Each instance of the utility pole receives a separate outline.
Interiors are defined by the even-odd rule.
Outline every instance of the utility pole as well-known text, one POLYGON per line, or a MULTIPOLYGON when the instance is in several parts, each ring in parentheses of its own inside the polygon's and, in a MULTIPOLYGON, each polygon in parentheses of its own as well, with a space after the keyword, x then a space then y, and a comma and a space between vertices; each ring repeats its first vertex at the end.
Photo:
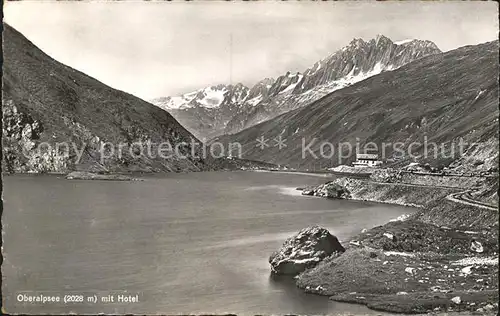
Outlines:
POLYGON ((229 36, 230 36, 229 39, 229 83, 232 84, 232 80, 233 62, 233 36, 232 31, 229 36))

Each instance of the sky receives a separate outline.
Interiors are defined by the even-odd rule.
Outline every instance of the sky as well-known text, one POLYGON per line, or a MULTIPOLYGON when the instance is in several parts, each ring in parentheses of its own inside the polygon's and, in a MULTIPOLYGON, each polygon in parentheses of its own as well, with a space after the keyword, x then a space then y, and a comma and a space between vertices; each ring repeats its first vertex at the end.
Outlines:
POLYGON ((4 6, 4 21, 13 26, 47 54, 59 61, 83 72, 114 88, 125 91, 147 100, 158 97, 179 95, 211 85, 241 83, 250 86, 267 77, 276 77, 287 72, 301 72, 346 45, 354 38, 370 39, 381 33, 395 41, 415 38, 434 41, 441 50, 446 51, 462 46, 481 43, 498 39, 498 6, 496 2, 457 1, 395 2, 363 2, 258 1, 252 2, 200 1, 185 2, 139 1, 25 1, 7 2, 4 6))

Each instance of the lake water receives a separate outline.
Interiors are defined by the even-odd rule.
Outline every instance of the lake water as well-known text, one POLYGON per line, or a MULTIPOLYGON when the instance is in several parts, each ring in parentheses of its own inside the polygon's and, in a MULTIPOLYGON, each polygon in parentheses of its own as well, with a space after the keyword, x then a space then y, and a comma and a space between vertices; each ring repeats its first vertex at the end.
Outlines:
POLYGON ((277 280, 271 279, 268 257, 287 238, 307 226, 318 224, 328 228, 341 242, 367 228, 383 224, 389 220, 414 211, 410 208, 372 203, 326 199, 301 196, 295 188, 303 185, 324 183, 328 178, 317 176, 244 171, 154 175, 141 182, 69 181, 54 175, 26 175, 4 176, 4 229, 3 297, 5 310, 10 313, 121 313, 162 314, 199 313, 276 314, 380 314, 361 306, 333 302, 326 298, 302 293, 289 278, 277 280), (86 295, 84 303, 20 303, 16 298, 19 293, 52 295, 77 294, 86 295), (101 297, 125 293, 140 297, 138 303, 103 303, 101 297), (99 302, 91 304, 86 297, 95 295, 99 302))

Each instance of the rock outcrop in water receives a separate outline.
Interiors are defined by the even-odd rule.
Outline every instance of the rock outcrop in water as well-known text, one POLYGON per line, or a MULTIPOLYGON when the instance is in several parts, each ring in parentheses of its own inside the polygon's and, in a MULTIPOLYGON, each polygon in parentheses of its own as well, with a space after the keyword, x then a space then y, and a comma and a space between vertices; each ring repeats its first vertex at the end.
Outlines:
POLYGON ((121 181, 137 181, 140 179, 136 179, 126 175, 114 174, 100 174, 88 172, 84 172, 74 171, 65 176, 67 180, 98 180, 121 181))
POLYGON ((313 267, 323 259, 335 253, 339 254, 344 252, 345 250, 336 237, 332 235, 324 228, 317 226, 313 226, 301 230, 299 233, 287 239, 280 249, 272 254, 269 259, 271 266, 271 270, 273 274, 288 275, 295 275, 313 267))
POLYGON ((349 190, 342 186, 332 181, 320 185, 316 187, 302 189, 302 195, 311 195, 328 198, 347 199, 351 197, 349 190))

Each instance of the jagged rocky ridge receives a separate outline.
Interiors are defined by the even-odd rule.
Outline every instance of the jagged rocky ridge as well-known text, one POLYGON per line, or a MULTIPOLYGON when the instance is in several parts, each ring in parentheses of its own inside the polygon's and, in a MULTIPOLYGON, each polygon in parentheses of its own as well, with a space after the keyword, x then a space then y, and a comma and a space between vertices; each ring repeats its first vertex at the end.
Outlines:
MULTIPOLYGON (((467 46, 450 51, 421 58, 392 71, 382 73, 332 93, 309 105, 286 113, 235 134, 219 137, 219 141, 243 144, 243 158, 261 160, 300 169, 324 168, 353 162, 356 143, 362 148, 367 142, 374 142, 380 150, 384 144, 404 143, 400 147, 407 151, 410 143, 417 143, 411 148, 414 155, 423 155, 425 148, 422 144, 425 139, 439 147, 428 146, 427 157, 421 157, 419 161, 469 170, 498 171, 498 40, 484 44, 467 46), (464 155, 460 156, 458 146, 461 137, 467 143, 464 155), (268 140, 267 146, 258 147, 255 140, 261 136, 268 140), (350 156, 347 147, 339 149, 338 143, 348 142, 352 145, 350 156), (326 141, 334 146, 334 153, 326 146, 321 156, 321 147, 326 141), (281 137, 287 146, 279 148, 274 140, 281 137), (455 154, 452 155, 452 144, 455 144, 455 154), (339 159, 340 150, 346 159, 339 159)), ((406 165, 411 159, 398 154, 393 145, 385 149, 385 159, 394 159, 394 164, 406 165)))
POLYGON ((138 98, 124 92, 113 89, 90 77, 58 62, 44 53, 21 34, 7 24, 3 24, 3 99, 3 151, 2 170, 9 172, 67 172, 73 170, 108 171, 193 171, 205 168, 205 162, 197 157, 198 148, 191 149, 192 135, 186 130, 168 113, 138 98), (157 158, 146 155, 136 158, 130 156, 129 146, 136 141, 157 143, 168 142, 174 146, 182 141, 189 144, 179 149, 187 158, 173 156, 167 159, 157 158), (101 161, 100 149, 103 143, 125 144, 122 156, 114 155, 101 161), (57 143, 69 144, 69 151, 61 145, 58 152, 55 147, 57 143), (80 150, 82 155, 80 160, 76 159, 80 150), (47 144, 40 147, 41 142, 47 144))
POLYGON ((309 104, 334 91, 384 71, 396 69, 409 62, 428 55, 440 53, 439 48, 431 41, 413 40, 400 43, 395 43, 385 36, 379 35, 374 39, 367 41, 360 39, 355 39, 347 46, 315 64, 301 73, 287 73, 277 78, 267 78, 259 82, 249 89, 241 84, 233 85, 220 85, 206 88, 178 97, 165 97, 152 100, 154 104, 168 111, 194 134, 199 137, 208 139, 218 135, 235 133, 286 112, 309 104))

